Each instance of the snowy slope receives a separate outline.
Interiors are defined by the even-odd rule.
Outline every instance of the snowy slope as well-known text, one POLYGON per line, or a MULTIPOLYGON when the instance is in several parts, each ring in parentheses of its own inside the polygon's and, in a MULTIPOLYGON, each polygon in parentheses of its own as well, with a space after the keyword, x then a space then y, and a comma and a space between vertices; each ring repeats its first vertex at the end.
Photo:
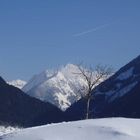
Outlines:
POLYGON ((107 119, 88 120, 73 122, 65 123, 55 124, 44 126, 31 128, 23 130, 19 132, 14 133, 9 135, 0 137, 0 139, 5 140, 27 140, 25 139, 32 140, 94 140, 140 140, 140 132, 139 134, 140 126, 140 121, 139 119, 135 119, 115 118, 109 119, 111 118, 107 119))
POLYGON ((16 87, 20 89, 21 89, 26 85, 26 81, 25 81, 18 79, 16 80, 15 80, 7 82, 8 84, 16 87))
POLYGON ((43 101, 49 102, 55 105, 60 108, 60 109, 65 110, 72 104, 76 101, 81 97, 81 92, 80 94, 79 89, 84 88, 82 87, 87 85, 86 84, 83 78, 82 78, 77 74, 75 73, 79 73, 79 70, 77 66, 72 64, 69 64, 60 68, 56 71, 47 70, 43 72, 40 74, 36 75, 24 86, 22 90, 29 95, 37 98, 43 101))
POLYGON ((0 126, 0 136, 5 135, 11 133, 16 132, 20 130, 21 130, 21 128, 8 126, 7 127, 5 126, 0 126))
POLYGON ((140 56, 138 56, 119 70, 111 77, 100 86, 99 86, 97 94, 102 94, 106 95, 106 99, 107 98, 109 102, 113 102, 116 99, 123 97, 125 95, 126 95, 134 90, 136 86, 140 83, 140 56))
MULTIPOLYGON (((117 98, 119 98, 130 92, 138 83, 139 81, 138 82, 139 72, 137 75, 135 72, 135 67, 133 66, 124 71, 120 72, 115 75, 114 75, 113 79, 114 78, 111 82, 112 82, 112 86, 107 90, 109 91, 103 92, 98 91, 96 94, 102 94, 106 95, 106 100, 107 98, 109 102, 111 102, 115 100, 117 98)), ((107 89, 107 86, 106 87, 107 89)))

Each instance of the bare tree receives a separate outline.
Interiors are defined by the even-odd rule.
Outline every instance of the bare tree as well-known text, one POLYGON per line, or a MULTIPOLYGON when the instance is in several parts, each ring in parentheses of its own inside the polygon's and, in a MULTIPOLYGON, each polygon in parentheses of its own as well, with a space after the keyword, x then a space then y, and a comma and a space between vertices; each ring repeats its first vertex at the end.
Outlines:
POLYGON ((95 87, 101 82, 106 79, 110 76, 112 72, 112 68, 106 66, 98 65, 93 69, 93 67, 89 66, 91 67, 87 67, 82 65, 78 65, 79 73, 76 74, 79 74, 83 79, 84 77, 85 83, 86 81, 86 86, 82 87, 84 88, 79 90, 81 90, 83 94, 82 97, 83 95, 86 99, 86 114, 85 118, 88 119, 89 119, 90 111, 90 102, 93 96, 93 92, 92 91, 94 88, 95 87))

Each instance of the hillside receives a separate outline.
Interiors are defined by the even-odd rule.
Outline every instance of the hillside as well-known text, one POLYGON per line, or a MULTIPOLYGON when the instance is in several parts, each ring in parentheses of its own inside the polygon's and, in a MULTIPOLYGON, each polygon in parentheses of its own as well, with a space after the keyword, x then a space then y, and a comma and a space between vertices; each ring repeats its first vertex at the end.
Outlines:
POLYGON ((40 101, 40 100, 34 98, 27 95, 19 89, 15 87, 8 85, 0 76, 0 125, 10 125, 14 126, 14 125, 26 127, 33 126, 50 123, 55 122, 60 122, 62 119, 63 114, 58 108, 54 106, 49 103, 45 103, 40 101))
MULTIPOLYGON (((139 56, 133 60, 119 70, 112 76, 108 79, 106 80, 98 86, 93 91, 93 99, 91 100, 90 107, 90 112, 91 110, 90 116, 91 118, 96 117, 94 118, 101 117, 125 117, 140 118, 140 112, 139 108, 140 104, 140 85, 140 56, 139 56)), ((81 119, 85 117, 86 104, 86 100, 85 99, 81 99, 70 107, 66 112, 68 115, 69 120, 74 120, 81 119)))

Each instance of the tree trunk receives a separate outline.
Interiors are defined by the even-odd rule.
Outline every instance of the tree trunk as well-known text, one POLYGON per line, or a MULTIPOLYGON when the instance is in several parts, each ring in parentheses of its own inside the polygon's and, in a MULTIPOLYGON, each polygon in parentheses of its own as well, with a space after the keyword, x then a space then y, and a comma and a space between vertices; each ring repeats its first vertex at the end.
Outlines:
POLYGON ((87 103, 86 114, 86 119, 89 119, 89 114, 90 102, 90 98, 87 99, 87 103))

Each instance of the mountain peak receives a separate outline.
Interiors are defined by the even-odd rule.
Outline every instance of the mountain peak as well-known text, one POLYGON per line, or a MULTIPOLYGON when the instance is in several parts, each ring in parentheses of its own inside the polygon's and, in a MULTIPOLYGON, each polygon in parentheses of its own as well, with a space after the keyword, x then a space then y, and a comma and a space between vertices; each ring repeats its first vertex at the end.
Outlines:
POLYGON ((64 68, 67 69, 73 69, 77 68, 77 65, 76 65, 69 63, 65 65, 64 68))
POLYGON ((39 99, 46 102, 49 102, 55 105, 64 111, 65 110, 69 107, 75 102, 80 99, 83 93, 84 92, 79 89, 83 89, 83 87, 87 86, 85 79, 77 74, 80 72, 78 66, 73 64, 67 64, 67 65, 59 67, 58 70, 46 70, 43 72, 35 76, 23 87, 23 91, 29 95, 39 99))
POLYGON ((85 81, 79 76, 73 73, 78 73, 78 69, 79 70, 77 66, 73 64, 67 64, 67 65, 59 67, 59 69, 57 70, 46 70, 43 72, 35 76, 23 87, 23 91, 24 91, 31 96, 38 98, 41 100, 49 102, 55 105, 63 110, 67 109, 71 104, 78 100, 80 96, 79 89, 85 85, 85 81))

